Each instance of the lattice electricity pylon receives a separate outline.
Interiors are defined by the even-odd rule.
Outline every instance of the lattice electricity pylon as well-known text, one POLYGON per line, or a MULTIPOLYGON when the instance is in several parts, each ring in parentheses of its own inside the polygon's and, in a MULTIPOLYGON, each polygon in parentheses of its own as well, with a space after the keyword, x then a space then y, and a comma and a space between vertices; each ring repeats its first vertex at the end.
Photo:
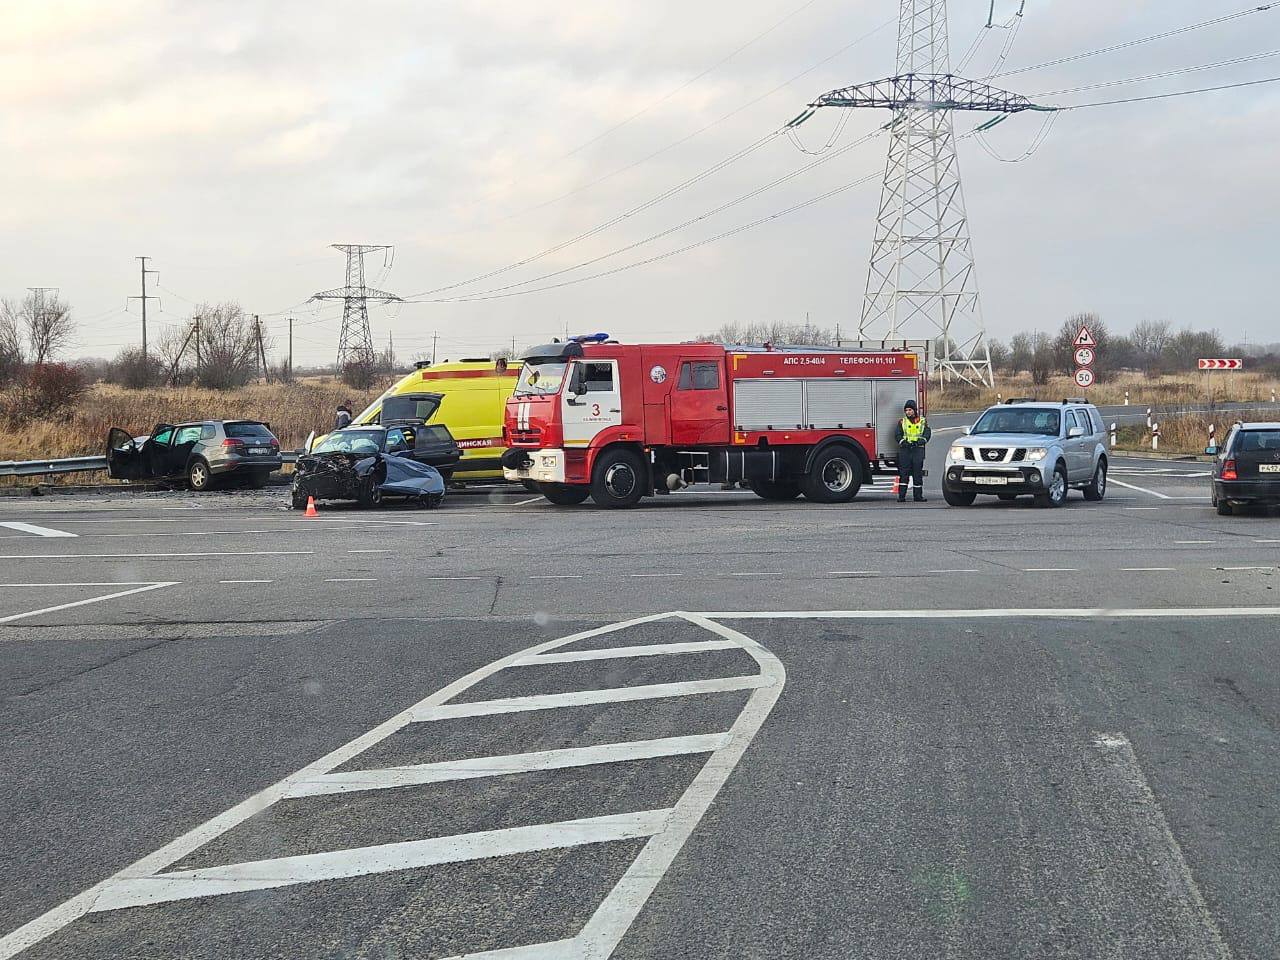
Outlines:
POLYGON ((393 248, 389 245, 332 244, 331 246, 347 254, 346 286, 316 293, 309 299, 316 300, 344 300, 344 308, 336 362, 339 373, 352 364, 372 365, 376 356, 373 346, 367 307, 368 300, 383 302, 400 301, 400 296, 365 286, 364 259, 366 253, 393 248))
POLYGON ((978 297, 971 240, 963 197, 951 117, 952 111, 978 111, 1005 114, 1041 109, 1022 96, 950 75, 946 0, 901 0, 897 76, 831 91, 808 106, 892 109, 889 150, 858 337, 865 341, 929 337, 937 342, 933 365, 941 383, 950 378, 992 386, 991 362, 978 297))

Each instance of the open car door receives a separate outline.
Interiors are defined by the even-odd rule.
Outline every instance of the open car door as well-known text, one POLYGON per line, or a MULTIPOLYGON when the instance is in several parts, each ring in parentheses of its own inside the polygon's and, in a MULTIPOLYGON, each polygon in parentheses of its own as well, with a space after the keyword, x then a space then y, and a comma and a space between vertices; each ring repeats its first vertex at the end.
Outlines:
POLYGON ((113 479, 134 480, 142 479, 144 468, 142 451, 128 432, 120 428, 111 428, 107 435, 105 455, 107 466, 108 476, 113 479))
POLYGON ((415 461, 435 467, 443 474, 448 476, 461 459, 462 452, 447 427, 440 425, 424 425, 415 428, 415 441, 412 457, 415 461))

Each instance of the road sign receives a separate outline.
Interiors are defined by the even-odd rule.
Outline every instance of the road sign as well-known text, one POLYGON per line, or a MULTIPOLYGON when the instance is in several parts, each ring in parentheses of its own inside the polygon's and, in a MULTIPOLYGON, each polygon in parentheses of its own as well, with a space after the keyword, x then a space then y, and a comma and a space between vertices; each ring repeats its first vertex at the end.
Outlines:
POLYGON ((1087 326, 1082 325, 1074 341, 1074 346, 1079 347, 1096 347, 1097 343, 1087 326))
POLYGON ((1239 358, 1200 358, 1198 361, 1198 369, 1203 370, 1243 370, 1243 360, 1239 358))
POLYGON ((1087 388, 1093 385, 1095 381, 1095 376, 1092 370, 1086 367, 1076 369, 1075 376, 1076 383, 1083 388, 1087 388))
POLYGON ((1074 356, 1077 367, 1091 367, 1096 358, 1095 352, 1091 347, 1080 347, 1075 350, 1074 356))

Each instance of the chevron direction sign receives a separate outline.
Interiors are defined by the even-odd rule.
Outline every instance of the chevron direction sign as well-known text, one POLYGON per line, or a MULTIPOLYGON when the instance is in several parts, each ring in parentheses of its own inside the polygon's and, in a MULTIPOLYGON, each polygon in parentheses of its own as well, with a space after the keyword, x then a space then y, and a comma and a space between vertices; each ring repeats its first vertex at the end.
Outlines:
POLYGON ((1228 359, 1220 358, 1200 358, 1198 361, 1198 369, 1203 370, 1243 370, 1243 360, 1238 358, 1232 358, 1228 359))

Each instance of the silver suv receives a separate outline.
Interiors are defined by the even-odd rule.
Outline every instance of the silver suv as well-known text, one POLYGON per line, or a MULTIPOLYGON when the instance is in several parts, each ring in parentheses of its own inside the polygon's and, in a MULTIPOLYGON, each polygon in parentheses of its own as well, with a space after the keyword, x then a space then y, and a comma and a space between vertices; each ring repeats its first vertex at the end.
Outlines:
POLYGON ((1065 503, 1069 488, 1081 489, 1086 500, 1101 501, 1105 494, 1108 462, 1104 426, 1097 408, 1077 397, 1056 403, 1017 399, 987 409, 972 427, 965 428, 966 435, 953 444, 948 451, 943 478, 944 499, 951 506, 971 506, 978 494, 996 495, 1000 500, 1012 500, 1021 495, 1032 495, 1038 505, 1055 507, 1065 503))

